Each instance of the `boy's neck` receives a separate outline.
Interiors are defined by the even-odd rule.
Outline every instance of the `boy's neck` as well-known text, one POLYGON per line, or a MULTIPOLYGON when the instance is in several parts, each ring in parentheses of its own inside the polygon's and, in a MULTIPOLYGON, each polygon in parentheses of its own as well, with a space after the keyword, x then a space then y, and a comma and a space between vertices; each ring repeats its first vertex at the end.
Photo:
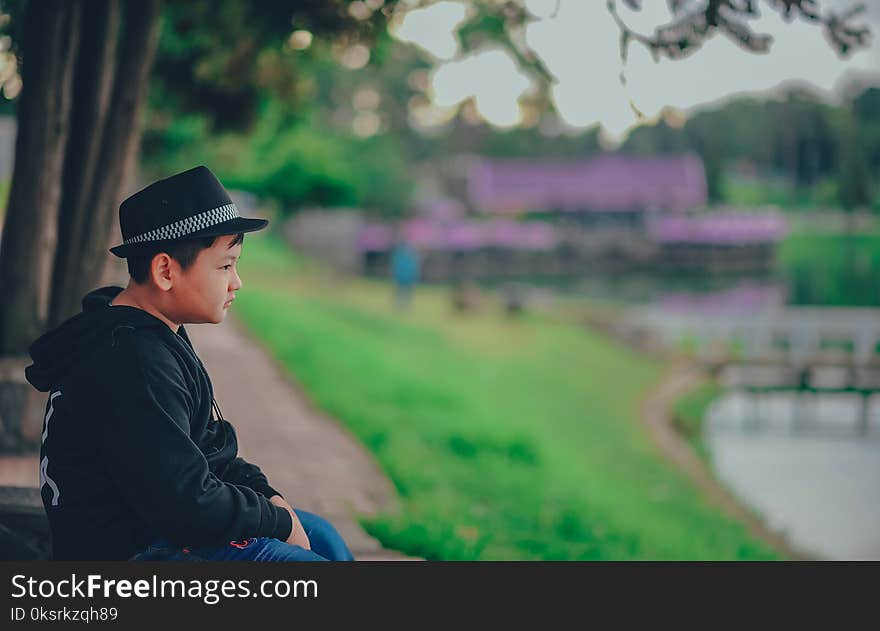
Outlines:
POLYGON ((110 306, 128 306, 138 308, 147 312, 164 322, 173 332, 177 333, 179 328, 180 324, 172 321, 154 304, 146 290, 140 288, 130 282, 126 288, 110 301, 110 306))

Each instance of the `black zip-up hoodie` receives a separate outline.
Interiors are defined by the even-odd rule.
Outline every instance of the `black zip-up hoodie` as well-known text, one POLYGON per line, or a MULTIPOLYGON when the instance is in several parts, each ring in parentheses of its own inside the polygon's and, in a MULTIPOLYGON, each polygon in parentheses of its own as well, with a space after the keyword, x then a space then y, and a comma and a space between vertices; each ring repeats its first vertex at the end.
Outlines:
POLYGON ((237 440, 232 424, 211 412, 217 409, 209 376, 194 350, 183 326, 175 333, 162 321, 140 308, 108 304, 123 288, 106 287, 89 292, 83 299, 83 311, 36 340, 29 350, 34 363, 26 368, 26 378, 37 390, 49 393, 43 427, 40 466, 41 497, 49 519, 54 559, 129 559, 160 536, 178 545, 222 545, 233 540, 262 536, 287 540, 293 526, 288 510, 271 504, 267 498, 279 493, 271 487, 261 469, 237 457, 237 440))

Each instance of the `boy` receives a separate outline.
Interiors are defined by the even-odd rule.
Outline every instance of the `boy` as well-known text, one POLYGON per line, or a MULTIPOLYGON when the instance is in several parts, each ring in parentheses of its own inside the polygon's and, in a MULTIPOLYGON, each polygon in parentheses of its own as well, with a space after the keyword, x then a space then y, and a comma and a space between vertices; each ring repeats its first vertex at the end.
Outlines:
POLYGON ((206 167, 200 166, 154 183, 126 199, 118 209, 124 242, 110 251, 126 260, 131 278, 127 288, 107 287, 92 291, 83 299, 83 311, 36 340, 29 350, 34 363, 25 370, 29 382, 40 391, 49 392, 40 453, 41 496, 48 516, 54 559, 159 560, 354 560, 337 531, 322 517, 291 508, 258 467, 238 457, 236 433, 214 402, 212 384, 185 331, 183 323, 221 323, 242 284, 236 269, 245 233, 265 228, 267 220, 241 217, 222 185, 206 167))

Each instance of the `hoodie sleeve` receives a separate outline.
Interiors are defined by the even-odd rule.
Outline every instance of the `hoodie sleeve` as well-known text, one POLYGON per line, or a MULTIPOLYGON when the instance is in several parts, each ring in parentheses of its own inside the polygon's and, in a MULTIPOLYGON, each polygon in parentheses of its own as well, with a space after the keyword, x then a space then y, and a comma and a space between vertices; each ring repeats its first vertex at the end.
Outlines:
POLYGON ((267 498, 270 498, 275 495, 283 496, 280 492, 273 488, 269 483, 266 476, 258 466, 248 462, 240 457, 236 457, 228 466, 220 478, 229 483, 245 486, 261 494, 267 498))
MULTIPOLYGON (((284 497, 279 491, 270 485, 265 474, 258 466, 247 461, 239 456, 234 458, 221 469, 217 471, 218 477, 223 481, 248 487, 268 498, 277 495, 284 497)), ((231 437, 232 442, 236 445, 236 453, 238 448, 238 441, 236 429, 228 420, 222 418, 214 422, 222 424, 227 435, 231 437)))
POLYGON ((117 345, 99 405, 101 413, 100 440, 109 475, 115 480, 124 499, 141 518, 157 532, 179 545, 197 544, 218 545, 232 540, 261 536, 286 540, 292 529, 291 515, 252 489, 222 481, 210 472, 206 459, 191 438, 189 422, 194 406, 182 368, 172 354, 157 344, 149 350, 149 362, 143 361, 144 353, 139 352, 132 336, 126 336, 127 342, 117 345))

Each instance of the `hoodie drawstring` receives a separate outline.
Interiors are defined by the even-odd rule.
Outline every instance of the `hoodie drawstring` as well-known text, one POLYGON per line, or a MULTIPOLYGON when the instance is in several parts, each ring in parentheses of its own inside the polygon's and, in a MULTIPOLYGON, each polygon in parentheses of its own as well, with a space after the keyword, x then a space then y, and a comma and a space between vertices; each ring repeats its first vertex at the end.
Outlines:
POLYGON ((221 420, 224 418, 217 402, 216 403, 216 399, 212 398, 212 409, 216 412, 217 418, 216 420, 221 420))

